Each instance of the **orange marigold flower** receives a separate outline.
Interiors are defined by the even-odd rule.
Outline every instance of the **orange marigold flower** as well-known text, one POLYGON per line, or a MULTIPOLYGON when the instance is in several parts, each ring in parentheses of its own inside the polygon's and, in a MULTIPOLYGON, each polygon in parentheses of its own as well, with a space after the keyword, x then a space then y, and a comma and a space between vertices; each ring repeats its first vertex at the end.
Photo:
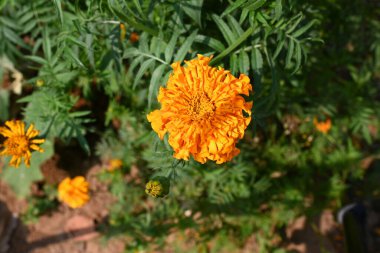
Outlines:
POLYGON ((332 125, 331 120, 330 118, 327 118, 326 121, 318 121, 318 120, 315 116, 313 122, 313 123, 316 128, 318 131, 323 133, 324 134, 325 134, 330 130, 332 125))
POLYGON ((6 121, 5 123, 6 127, 0 127, 0 134, 7 138, 6 139, 3 144, 0 144, 0 149, 4 149, 0 153, 0 155, 13 156, 9 164, 14 167, 18 167, 20 165, 22 158, 24 158, 24 162, 27 167, 30 167, 31 150, 35 150, 41 152, 45 151, 37 145, 44 143, 45 139, 33 139, 39 135, 39 131, 34 129, 34 125, 31 124, 25 134, 25 123, 21 121, 17 120, 15 121, 6 121))
POLYGON ((212 57, 199 56, 195 59, 186 62, 186 66, 181 66, 179 62, 172 63, 173 72, 170 76, 166 88, 160 87, 158 100, 161 104, 161 109, 152 112, 146 117, 161 140, 167 132, 169 136, 169 143, 174 150, 174 158, 188 160, 191 154, 197 162, 204 163, 208 160, 212 160, 219 164, 229 161, 241 151, 236 148, 236 142, 244 136, 244 132, 251 120, 251 114, 252 102, 246 102, 241 94, 248 96, 252 88, 249 78, 242 73, 239 78, 234 77, 229 71, 222 68, 215 68, 208 65, 212 57))
POLYGON ((58 199, 63 202, 67 204, 69 207, 73 208, 77 208, 81 207, 89 201, 89 185, 88 183, 83 176, 78 176, 72 179, 68 177, 66 178, 59 184, 58 189, 58 199))
POLYGON ((139 36, 138 33, 134 32, 132 32, 129 38, 130 42, 134 43, 138 41, 139 40, 139 36))
POLYGON ((111 159, 108 164, 108 171, 112 171, 111 172, 119 169, 122 168, 123 164, 123 162, 119 159, 111 159))

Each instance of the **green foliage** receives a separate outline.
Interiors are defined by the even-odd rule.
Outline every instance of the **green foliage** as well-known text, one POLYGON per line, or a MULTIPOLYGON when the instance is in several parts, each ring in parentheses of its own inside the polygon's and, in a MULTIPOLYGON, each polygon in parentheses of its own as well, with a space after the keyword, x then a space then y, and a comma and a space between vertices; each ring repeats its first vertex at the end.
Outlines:
MULTIPOLYGON (((23 117, 26 122, 34 123, 48 141, 43 146, 45 154, 33 153, 31 169, 3 169, 1 176, 11 184, 22 197, 28 194, 31 182, 41 179, 39 165, 53 154, 53 143, 78 144, 88 153, 96 154, 105 166, 111 159, 121 159, 124 168, 112 173, 104 171, 99 176, 109 183, 110 192, 118 199, 111 209, 109 224, 104 225, 106 236, 127 235, 131 238, 130 250, 163 247, 169 230, 197 231, 196 243, 201 248, 214 238, 236 238, 236 245, 243 246, 246 239, 254 233, 260 252, 285 252, 271 241, 275 237, 281 239, 280 229, 293 219, 302 214, 314 215, 324 208, 339 208, 345 199, 344 194, 349 182, 364 175, 359 163, 364 157, 378 154, 379 128, 380 25, 378 4, 374 2, 338 0, 314 1, 279 0, 180 0, 103 0, 83 1, 43 0, 31 1, 22 0, 0 2, 0 60, 7 58, 25 76, 21 96, 15 95, 9 85, 13 80, 12 73, 0 63, 0 121, 23 117), (156 99, 160 87, 164 87, 171 72, 170 64, 194 58, 198 54, 213 55, 211 65, 225 68, 237 76, 241 73, 248 75, 254 87, 252 121, 238 147, 241 153, 229 163, 218 165, 209 162, 203 165, 193 161, 180 161, 172 157, 173 152, 166 137, 160 141, 147 122, 146 114, 159 106, 156 99), (144 194, 145 184, 154 177, 170 178, 170 191, 163 199, 152 199, 144 194), (325 134, 318 131, 313 122, 314 118, 322 120, 331 119, 332 127, 325 134), (131 34, 138 35, 138 41, 130 39, 131 34)), ((34 201, 26 216, 34 218, 49 207, 49 197, 34 201)))

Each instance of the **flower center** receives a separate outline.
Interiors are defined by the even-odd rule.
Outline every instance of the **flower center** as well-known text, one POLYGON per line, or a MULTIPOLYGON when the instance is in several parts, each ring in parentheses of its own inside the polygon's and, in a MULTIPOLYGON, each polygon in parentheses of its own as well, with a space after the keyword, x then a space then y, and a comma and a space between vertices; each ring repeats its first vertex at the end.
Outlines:
POLYGON ((4 143, 5 148, 6 146, 7 152, 8 154, 14 156, 23 156, 29 149, 29 139, 25 136, 11 136, 13 137, 9 137, 4 143))
POLYGON ((202 93, 198 93, 194 95, 193 96, 189 103, 188 113, 191 118, 193 121, 197 121, 210 118, 214 113, 215 109, 215 106, 206 94, 202 93))

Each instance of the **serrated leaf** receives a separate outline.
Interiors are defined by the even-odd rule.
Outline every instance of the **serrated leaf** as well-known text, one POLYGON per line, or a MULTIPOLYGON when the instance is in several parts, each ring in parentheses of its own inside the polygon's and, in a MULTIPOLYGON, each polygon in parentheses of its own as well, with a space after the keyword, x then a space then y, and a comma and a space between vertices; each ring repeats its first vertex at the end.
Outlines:
POLYGON ((66 48, 66 52, 73 61, 74 59, 74 63, 75 62, 82 68, 86 69, 85 65, 84 64, 77 56, 70 48, 66 48))
POLYGON ((61 22, 61 24, 62 26, 64 22, 63 18, 63 14, 62 10, 61 1, 59 0, 53 0, 54 4, 58 14, 60 22, 61 22))
POLYGON ((251 59, 252 69, 257 71, 261 72, 261 70, 263 66, 263 60, 262 55, 259 49, 254 47, 251 53, 251 59))
POLYGON ((176 31, 171 38, 168 44, 166 49, 165 50, 165 61, 167 62, 171 62, 171 60, 172 60, 175 48, 179 35, 176 31))
POLYGON ((293 19, 297 19, 295 23, 293 23, 293 24, 286 32, 289 34, 293 32, 301 21, 303 17, 302 13, 300 13, 294 17, 290 20, 291 23, 293 19))
POLYGON ((291 60, 293 56, 294 50, 294 44, 295 44, 293 39, 290 39, 289 44, 289 45, 286 58, 286 63, 285 67, 289 67, 291 63, 291 60))
POLYGON ((28 48, 28 46, 15 32, 10 29, 6 27, 3 27, 3 33, 7 39, 8 39, 14 43, 24 48, 28 48))
POLYGON ((245 21, 248 16, 249 12, 249 10, 245 9, 243 9, 239 20, 239 24, 241 24, 245 21))
POLYGON ((227 41, 228 45, 232 45, 236 40, 237 39, 231 30, 225 22, 218 16, 214 14, 213 13, 212 17, 215 22, 217 25, 222 34, 226 41, 227 41))
POLYGON ((194 41, 197 34, 198 30, 196 30, 188 37, 187 37, 185 41, 179 49, 175 57, 175 61, 183 61, 186 55, 190 49, 194 41))
POLYGON ((133 2, 136 7, 136 8, 138 11, 140 15, 144 15, 143 11, 141 7, 140 1, 138 0, 133 0, 133 2))
POLYGON ((158 88, 162 79, 162 76, 165 69, 167 65, 161 65, 158 67, 153 71, 149 86, 148 95, 148 108, 150 108, 152 100, 154 95, 156 95, 158 88))
POLYGON ((133 85, 133 89, 135 88, 142 77, 146 72, 148 68, 152 66, 153 65, 155 60, 153 59, 148 59, 148 60, 142 63, 140 68, 136 75, 133 85))
POLYGON ((195 43, 196 42, 202 43, 219 52, 225 50, 225 45, 224 47, 223 43, 216 39, 202 35, 198 34, 195 39, 195 43))
POLYGON ((212 65, 217 63, 226 56, 230 54, 233 50, 246 40, 253 32, 253 27, 250 27, 243 33, 241 37, 240 37, 232 44, 226 49, 224 50, 211 61, 210 64, 212 65))
POLYGON ((221 15, 222 18, 226 15, 230 13, 243 5, 247 0, 239 0, 235 2, 234 3, 229 5, 227 8, 221 15))
POLYGON ((296 38, 303 34, 304 33, 314 25, 317 21, 318 20, 313 20, 311 21, 306 25, 301 28, 292 34, 293 37, 296 38))
POLYGON ((266 0, 256 0, 252 1, 248 1, 250 2, 246 4, 242 7, 249 10, 254 11, 258 9, 263 6, 266 2, 266 0))
POLYGON ((25 56, 25 58, 33 61, 42 65, 44 65, 48 63, 46 60, 40 57, 36 56, 25 56))
POLYGON ((238 56, 235 54, 233 54, 230 58, 230 70, 233 75, 236 75, 238 71, 238 56))
POLYGON ((277 20, 281 17, 282 13, 282 0, 276 0, 275 7, 275 19, 277 20))
POLYGON ((230 15, 227 15, 227 20, 229 25, 232 29, 235 35, 235 37, 240 37, 244 32, 244 31, 241 27, 239 23, 237 22, 235 18, 230 15))
POLYGON ((293 72, 291 73, 293 74, 298 71, 301 65, 302 59, 302 51, 300 43, 296 43, 295 48, 295 56, 296 64, 293 72))
POLYGON ((181 6, 184 12, 199 25, 200 28, 201 26, 201 16, 202 18, 201 12, 203 4, 203 0, 191 0, 181 3, 181 6))
POLYGON ((243 73, 247 75, 249 74, 250 66, 249 57, 247 53, 243 49, 239 54, 239 67, 240 73, 243 73))
POLYGON ((48 31, 46 27, 45 27, 43 31, 43 50, 47 59, 47 61, 51 61, 52 52, 51 51, 51 45, 48 31))
POLYGON ((285 42, 285 40, 281 40, 278 44, 275 51, 273 56, 273 60, 275 60, 280 53, 284 46, 285 42))

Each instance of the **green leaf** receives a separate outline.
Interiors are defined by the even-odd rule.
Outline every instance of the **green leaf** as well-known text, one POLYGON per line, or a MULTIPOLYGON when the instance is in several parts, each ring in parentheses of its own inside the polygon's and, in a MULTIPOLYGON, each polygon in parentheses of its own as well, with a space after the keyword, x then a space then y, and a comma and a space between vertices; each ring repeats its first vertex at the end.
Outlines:
POLYGON ((191 0, 181 3, 181 6, 184 12, 199 25, 200 28, 201 26, 201 16, 202 18, 201 12, 203 4, 203 0, 191 0))
POLYGON ((139 30, 145 31, 146 32, 154 36, 156 36, 158 35, 158 31, 143 24, 141 22, 135 21, 133 17, 130 17, 126 15, 121 11, 119 11, 123 9, 119 6, 121 5, 114 6, 114 4, 115 2, 111 0, 108 0, 108 4, 111 11, 111 12, 123 21, 127 23, 131 26, 139 30))
POLYGON ((226 15, 230 13, 243 5, 247 0, 239 0, 235 2, 234 3, 229 5, 225 11, 221 14, 221 18, 222 18, 226 15))
POLYGON ((61 24, 62 26, 64 22, 63 18, 63 14, 62 10, 61 1, 59 0, 53 0, 55 5, 55 7, 57 11, 61 24))
POLYGON ((186 55, 190 49, 196 37, 198 30, 196 30, 188 37, 187 37, 185 41, 179 49, 175 57, 175 61, 183 61, 186 55))
POLYGON ((235 37, 240 37, 244 32, 244 31, 241 27, 240 25, 235 18, 234 18, 230 15, 227 16, 227 20, 229 24, 229 25, 232 29, 235 35, 235 37))
POLYGON ((46 27, 45 27, 43 31, 43 49, 48 62, 52 61, 51 60, 52 53, 51 50, 51 45, 48 31, 46 27))
POLYGON ((273 56, 273 60, 275 60, 280 53, 284 46, 285 42, 285 40, 281 40, 277 45, 276 49, 273 56))
POLYGON ((214 14, 213 13, 212 17, 215 22, 217 25, 223 36, 226 40, 228 44, 228 45, 232 45, 236 40, 237 38, 233 33, 226 23, 218 16, 214 14))
POLYGON ((72 60, 82 68, 86 69, 85 65, 84 64, 77 56, 70 48, 66 48, 66 52, 72 60))
POLYGON ((288 50, 286 58, 286 63, 285 67, 289 67, 291 63, 291 60, 293 56, 294 50, 294 44, 295 44, 293 39, 290 39, 289 44, 288 50))
POLYGON ((254 0, 256 1, 251 1, 243 6, 243 8, 253 11, 254 11, 258 9, 264 5, 266 1, 267 0, 254 0))
POLYGON ((155 69, 152 74, 152 76, 150 82, 148 93, 148 108, 150 108, 152 100, 154 95, 157 95, 158 88, 160 85, 160 81, 162 80, 162 76, 164 71, 167 66, 168 65, 161 65, 155 69))
POLYGON ((143 11, 141 7, 140 1, 138 0, 133 0, 134 4, 135 4, 136 8, 138 11, 140 15, 144 15, 143 11))
POLYGON ((3 29, 4 34, 6 38, 7 38, 12 42, 24 48, 29 48, 29 47, 15 32, 8 28, 4 26, 3 29))
POLYGON ((45 65, 49 63, 44 59, 40 57, 36 56, 25 56, 25 58, 33 61, 42 65, 45 65))
POLYGON ((224 47, 223 43, 216 39, 202 35, 198 34, 195 39, 195 43, 196 42, 204 44, 217 51, 220 52, 224 50, 225 50, 225 45, 224 47))
POLYGON ((135 80, 134 78, 133 89, 137 86, 137 85, 140 80, 145 73, 146 73, 147 69, 153 65, 155 60, 153 59, 147 59, 149 60, 145 61, 142 63, 140 68, 136 75, 135 80))
POLYGON ((230 70, 233 75, 236 75, 238 71, 238 56, 235 54, 233 54, 230 58, 230 70))
POLYGON ((240 73, 243 73, 247 75, 249 74, 250 66, 248 53, 243 50, 241 50, 239 54, 239 67, 240 73))
POLYGON ((296 65, 293 72, 291 73, 293 74, 298 71, 301 65, 302 59, 302 51, 300 43, 296 43, 295 50, 295 55, 296 65))
POLYGON ((170 62, 172 59, 175 48, 179 35, 177 32, 175 32, 169 42, 166 49, 165 50, 165 60, 166 62, 170 62))
POLYGON ((299 13, 299 14, 292 18, 289 22, 291 22, 295 19, 297 19, 296 22, 285 32, 289 34, 293 32, 301 21, 303 17, 302 13, 299 13))
POLYGON ((282 13, 282 0, 276 0, 275 7, 275 19, 277 20, 281 17, 282 13))
POLYGON ((251 53, 251 61, 252 69, 257 71, 261 72, 261 70, 263 66, 263 60, 262 55, 259 49, 254 47, 251 53))
POLYGON ((240 38, 238 38, 235 42, 222 52, 209 63, 212 65, 217 63, 226 56, 230 54, 233 50, 246 40, 253 32, 254 31, 253 27, 251 27, 245 31, 240 38))
POLYGON ((317 21, 318 20, 313 20, 311 21, 306 25, 301 28, 292 34, 293 37, 296 38, 304 33, 314 25, 317 21))

